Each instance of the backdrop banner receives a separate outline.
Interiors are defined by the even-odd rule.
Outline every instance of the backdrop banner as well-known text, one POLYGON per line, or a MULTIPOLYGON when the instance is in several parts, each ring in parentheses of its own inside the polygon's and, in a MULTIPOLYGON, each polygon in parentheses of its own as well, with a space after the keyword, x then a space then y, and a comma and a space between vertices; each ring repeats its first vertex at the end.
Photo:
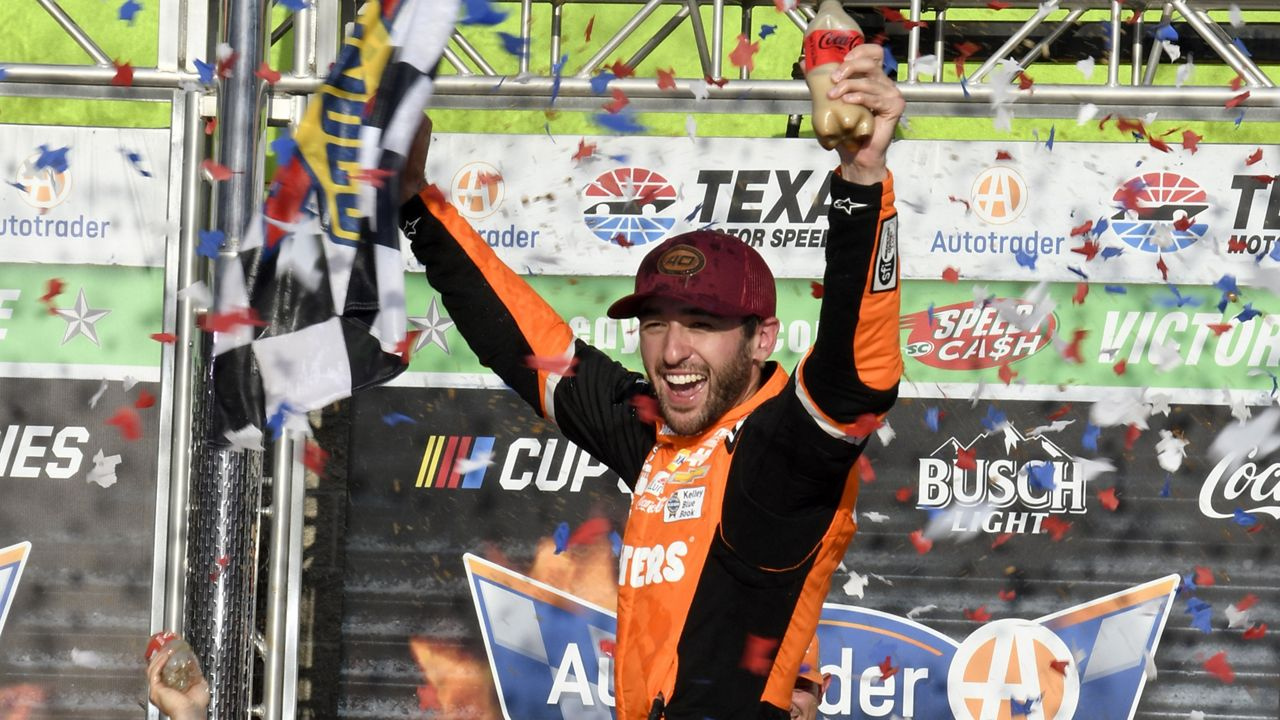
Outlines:
MULTIPOLYGON (((1088 404, 1034 401, 905 400, 887 416, 892 429, 871 442, 858 511, 860 530, 833 580, 820 629, 823 670, 834 675, 821 712, 831 718, 1017 717, 1110 719, 1184 717, 1193 712, 1271 719, 1280 703, 1280 649, 1265 628, 1280 600, 1280 571, 1269 536, 1280 516, 1275 490, 1280 448, 1266 442, 1221 456, 1209 451, 1220 428, 1239 423, 1227 407, 1174 404, 1155 408, 1143 428, 1092 425, 1088 404)), ((612 718, 611 669, 619 536, 624 530, 629 497, 617 477, 541 421, 508 390, 397 388, 376 389, 353 400, 343 625, 347 650, 342 675, 342 705, 353 713, 408 714, 424 708, 445 717, 612 718)), ((1276 421, 1267 410, 1249 428, 1276 421)))

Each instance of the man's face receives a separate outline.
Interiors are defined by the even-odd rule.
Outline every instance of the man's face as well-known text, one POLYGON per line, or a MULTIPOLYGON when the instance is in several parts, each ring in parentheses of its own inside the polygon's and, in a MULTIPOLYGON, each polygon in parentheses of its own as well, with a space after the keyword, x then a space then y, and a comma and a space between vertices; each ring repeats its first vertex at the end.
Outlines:
POLYGON ((791 720, 816 720, 819 704, 819 698, 815 689, 803 689, 799 687, 793 689, 791 702, 790 715, 791 720))
POLYGON ((695 435, 709 427, 726 412, 749 397, 758 387, 763 362, 771 351, 776 333, 776 319, 767 320, 749 337, 744 332, 744 319, 713 315, 670 299, 657 298, 649 301, 640 316, 640 351, 647 373, 654 388, 664 420, 673 431, 682 435, 695 435))

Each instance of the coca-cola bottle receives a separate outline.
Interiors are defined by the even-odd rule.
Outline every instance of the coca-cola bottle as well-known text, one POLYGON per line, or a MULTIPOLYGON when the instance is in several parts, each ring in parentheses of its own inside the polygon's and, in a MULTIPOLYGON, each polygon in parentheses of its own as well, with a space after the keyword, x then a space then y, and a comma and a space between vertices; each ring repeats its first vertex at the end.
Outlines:
POLYGON ((145 659, 149 663, 156 652, 172 645, 173 649, 161 670, 161 682, 173 689, 184 692, 195 683, 200 676, 200 667, 194 651, 186 641, 173 632, 165 631, 152 636, 145 652, 145 659))
POLYGON ((830 75, 852 49, 863 43, 864 37, 858 23, 845 12, 839 0, 822 0, 816 15, 807 26, 804 39, 805 77, 811 93, 813 110, 811 118, 815 133, 822 147, 829 150, 845 142, 856 142, 872 133, 872 120, 870 112, 861 105, 848 103, 839 98, 829 99, 827 93, 833 86, 830 75))

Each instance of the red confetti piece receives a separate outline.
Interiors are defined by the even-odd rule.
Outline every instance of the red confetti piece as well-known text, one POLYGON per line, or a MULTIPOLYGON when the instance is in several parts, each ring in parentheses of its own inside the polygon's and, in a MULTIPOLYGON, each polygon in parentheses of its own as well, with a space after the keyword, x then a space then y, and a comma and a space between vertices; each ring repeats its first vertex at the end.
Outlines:
POLYGON ((1127 359, 1123 359, 1113 365, 1113 371, 1117 376, 1124 375, 1127 369, 1127 359))
POLYGON ((675 90, 676 88, 674 68, 664 70, 659 68, 657 71, 657 84, 659 89, 664 90, 675 90))
POLYGON ((1265 185, 1270 185, 1274 181, 1276 176, 1264 175, 1256 175, 1251 176, 1265 185))
POLYGON ((1138 180, 1134 180, 1125 184, 1117 193, 1117 198, 1126 210, 1136 210, 1140 207, 1142 198, 1141 196, 1144 189, 1142 182, 1138 180))
POLYGON ((1203 136, 1199 135, 1192 131, 1187 130, 1182 133, 1182 147, 1194 154, 1198 151, 1198 143, 1203 140, 1203 136))
POLYGON ((736 67, 742 68, 745 67, 750 72, 754 70, 754 56, 759 50, 760 42, 751 43, 747 34, 740 34, 738 37, 738 44, 730 54, 729 58, 731 63, 736 67))
POLYGON ((778 639, 766 638, 748 634, 740 665, 744 669, 753 674, 762 676, 768 674, 772 670, 774 659, 774 652, 778 644, 778 639))
POLYGON ((1102 490, 1098 492, 1098 498, 1103 507, 1112 512, 1114 512, 1118 509, 1119 503, 1114 487, 1102 490))
POLYGON ((1006 543, 1015 536, 1011 533, 1003 533, 995 538, 991 545, 991 549, 995 549, 1006 543))
POLYGON ((629 99, 621 89, 615 87, 611 88, 612 100, 601 107, 609 114, 616 114, 629 104, 629 99))
MULTIPOLYGON (((1174 229, 1184 232, 1188 230, 1192 225, 1194 221, 1192 217, 1184 215, 1175 219, 1174 224, 1174 229)), ((1167 269, 1166 274, 1167 276, 1167 269)))
POLYGON ((949 283, 957 283, 960 276, 959 269, 949 266, 942 271, 942 279, 949 283))
POLYGON ((934 543, 931 539, 924 537, 923 530, 914 530, 909 536, 911 542, 914 546, 918 554, 927 554, 932 548, 934 543))
POLYGON ((1068 667, 1070 661, 1066 660, 1052 660, 1050 664, 1051 669, 1065 676, 1067 667, 1068 667))
POLYGON ((571 534, 566 544, 568 548, 580 545, 587 545, 598 541, 606 537, 612 528, 609 519, 602 517, 594 517, 585 521, 571 534))
POLYGON ((948 197, 949 201, 962 204, 964 205, 966 214, 970 213, 971 207, 970 202, 962 198, 953 195, 948 197))
POLYGON ((630 404, 636 409, 637 419, 647 424, 656 424, 660 417, 658 401, 654 397, 647 395, 635 395, 630 398, 630 404))
POLYGON ((921 21, 913 21, 909 20, 898 10, 887 7, 876 8, 885 18, 889 22, 901 22, 906 30, 910 30, 916 27, 927 27, 927 22, 921 21))
POLYGON ((964 609, 963 613, 966 619, 977 622, 984 623, 988 622, 992 616, 986 609, 985 604, 973 610, 964 609))
POLYGON ((620 60, 616 60, 610 67, 612 74, 619 79, 630 77, 635 74, 634 68, 633 68, 620 60))
POLYGON ((1103 130, 1113 115, 1109 113, 1100 120, 1098 126, 1099 131, 1103 130))
POLYGON ((409 365, 417 338, 421 335, 422 331, 416 329, 407 332, 405 337, 397 343, 394 349, 395 353, 400 356, 403 365, 409 365))
MULTIPOLYGON (((374 168, 361 168, 351 174, 351 178, 358 183, 364 183, 379 189, 383 188, 387 180, 396 173, 388 169, 374 168)), ((492 177, 492 173, 482 173, 477 179, 483 184, 485 181, 486 177, 492 177)))
POLYGON ((1233 109, 1241 104, 1249 98, 1251 93, 1248 91, 1247 91, 1235 96, 1227 101, 1223 106, 1227 109, 1233 109))
POLYGON ((1070 234, 1074 237, 1075 236, 1083 235, 1090 232, 1093 227, 1093 220, 1089 219, 1079 226, 1073 227, 1070 234))
POLYGON ((304 453, 303 462, 306 467, 316 474, 322 476, 325 474, 326 465, 330 454, 309 438, 304 445, 304 453))
POLYGON ((1253 625, 1243 632, 1243 639, 1250 640, 1260 639, 1264 637, 1267 630, 1267 625, 1264 623, 1253 625))
POLYGON ((1206 326, 1215 333, 1215 336, 1220 336, 1234 327, 1229 323, 1214 323, 1206 326))
POLYGON ((1244 79, 1241 75, 1237 74, 1229 83, 1230 90, 1237 91, 1244 85, 1244 79))
POLYGON ((156 397, 144 389, 140 391, 139 395, 134 403, 134 408, 141 410, 150 408, 154 406, 156 402, 156 397))
POLYGON ((864 484, 873 483, 876 478, 876 473, 867 456, 864 454, 859 456, 856 462, 860 482, 864 484))
POLYGON ((1075 248, 1071 248, 1071 251, 1085 256, 1087 261, 1091 261, 1101 251, 1101 246, 1097 243, 1091 240, 1086 240, 1082 246, 1075 248))
POLYGON ((1130 424, 1127 429, 1125 439, 1125 451, 1131 451, 1136 441, 1141 435, 1142 431, 1137 424, 1130 424))
MULTIPOLYGON (((1160 271, 1163 281, 1168 282, 1168 277, 1169 269, 1162 256, 1158 260, 1156 264, 1157 269, 1160 271)), ((1188 219, 1188 226, 1190 225, 1190 221, 1188 219)), ((1178 225, 1175 221, 1175 227, 1178 225)), ((1184 230, 1186 228, 1180 228, 1184 230)))
POLYGON ((956 451, 957 455, 955 465, 957 468, 965 470, 976 470, 976 449, 965 449, 957 447, 956 451))
POLYGON ((1078 282, 1076 288, 1076 290, 1072 298, 1073 304, 1083 304, 1089 292, 1089 284, 1084 282, 1078 282))
POLYGON ((1005 385, 1009 385, 1013 379, 1017 377, 1019 373, 1012 371, 1009 364, 1007 363, 1001 365, 998 371, 998 377, 1005 385))
POLYGON ((1245 611, 1256 605, 1259 600, 1255 594, 1249 593, 1239 602, 1235 606, 1236 609, 1241 612, 1245 611))
POLYGON ((589 20, 586 26, 584 34, 584 41, 588 43, 590 42, 594 26, 594 22, 596 18, 594 13, 589 20))
POLYGON ((586 143, 583 137, 580 141, 578 148, 572 158, 575 162, 579 162, 592 156, 594 153, 597 147, 595 143, 586 143))
POLYGON ((730 81, 726 78, 720 78, 716 79, 709 76, 704 76, 704 81, 709 84, 714 85, 722 89, 730 81))
POLYGON ((197 327, 206 332, 226 332, 232 330, 241 325, 264 327, 268 324, 258 317, 256 310, 248 307, 221 313, 205 313, 197 317, 197 327))
POLYGON ((481 185, 487 188, 491 187, 496 184, 502 182, 503 178, 500 173, 481 172, 477 179, 481 185))
POLYGON ((1055 421, 1064 417, 1072 410, 1072 404, 1068 403, 1049 414, 1047 417, 1050 421, 1055 421))
POLYGON ((1153 136, 1148 136, 1148 142, 1150 146, 1162 152, 1169 153, 1171 149, 1169 145, 1163 140, 1153 136))
POLYGON ((631 247, 632 243, 628 239, 622 232, 619 232, 610 240, 614 243, 623 248, 631 247))
POLYGON ((116 411, 105 423, 118 427, 125 440, 134 441, 142 437, 141 423, 138 415, 131 406, 123 406, 116 411))
POLYGON ((1071 527, 1072 523, 1061 520, 1058 516, 1050 515, 1043 520, 1041 526, 1050 536, 1054 542, 1060 542, 1071 527))
POLYGON ((1009 160, 1013 160, 1012 155, 1008 152, 1004 150, 998 150, 996 156, 996 161, 1009 160))
POLYGON ((134 74, 134 70, 129 62, 119 63, 121 62, 115 61, 116 72, 111 81, 111 85, 116 86, 128 87, 133 85, 134 74))
POLYGON ((218 125, 218 119, 216 118, 211 118, 206 121, 204 127, 204 135, 210 136, 215 133, 218 125))
POLYGON ((1011 589, 1003 589, 998 592, 999 599, 1006 602, 1010 602, 1016 598, 1016 591, 1011 589))
POLYGON ((1119 116, 1116 121, 1117 123, 1117 130, 1121 132, 1129 132, 1136 133, 1144 138, 1147 134, 1144 124, 1141 120, 1119 116))
POLYGON ((989 0, 987 3, 987 7, 992 10, 998 11, 1001 10, 1006 9, 1011 6, 1010 3, 999 0, 989 0))
POLYGON ((162 332, 160 333, 154 333, 150 335, 150 338, 158 342, 167 344, 176 343, 177 338, 175 334, 162 332))
POLYGON ((1019 83, 1019 90, 1027 90, 1031 89, 1034 83, 1033 77, 1024 72, 1019 72, 1017 76, 1019 83))
POLYGON ((1081 329, 1077 329, 1073 333, 1071 342, 1061 355, 1067 360, 1079 364, 1083 363, 1083 359, 1081 355, 1080 346, 1083 340, 1088 335, 1087 330, 1081 329))
POLYGON ((1228 684, 1234 683, 1235 678, 1235 673, 1228 660, 1225 652, 1219 652, 1205 661, 1204 668, 1222 682, 1228 684))
POLYGON ((811 281, 811 296, 817 299, 821 299, 824 295, 825 288, 823 284, 816 281, 811 281))
POLYGON ((46 292, 39 298, 41 302, 47 305, 64 290, 65 284, 60 278, 50 278, 46 283, 46 292))
POLYGON ((872 413, 866 413, 857 417, 853 423, 848 426, 846 432, 849 436, 860 437, 866 437, 883 425, 882 418, 872 413))
POLYGON ((526 367, 539 371, 566 377, 573 377, 578 360, 576 356, 568 358, 561 356, 544 356, 530 355, 525 358, 526 367))
POLYGON ((229 53, 226 57, 219 60, 216 66, 216 75, 220 78, 230 78, 232 74, 234 66, 238 59, 238 53, 233 51, 229 53))
POLYGON ((886 656, 885 658, 878 666, 881 672, 880 680, 885 681, 892 677, 897 672, 899 668, 893 667, 890 656, 886 656))
POLYGON ((901 503, 909 503, 914 495, 914 490, 910 487, 902 487, 896 490, 894 495, 896 500, 901 503))
POLYGON ((1248 166, 1254 165, 1262 160, 1263 152, 1261 148, 1259 148, 1247 158, 1245 163, 1247 167, 1248 166))
POLYGON ((228 180, 234 173, 228 168, 211 159, 206 159, 201 164, 201 168, 211 180, 216 182, 228 180))
POLYGON ((266 81, 269 85, 273 85, 279 82, 281 78, 281 73, 272 69, 267 61, 264 60, 255 72, 255 76, 266 81))
POLYGON ((1215 579, 1211 569, 1203 566, 1195 566, 1194 571, 1195 584, 1202 587, 1206 587, 1215 585, 1215 579))
POLYGON ((616 650, 616 641, 605 638, 600 640, 599 645, 602 654, 608 657, 613 657, 616 650))

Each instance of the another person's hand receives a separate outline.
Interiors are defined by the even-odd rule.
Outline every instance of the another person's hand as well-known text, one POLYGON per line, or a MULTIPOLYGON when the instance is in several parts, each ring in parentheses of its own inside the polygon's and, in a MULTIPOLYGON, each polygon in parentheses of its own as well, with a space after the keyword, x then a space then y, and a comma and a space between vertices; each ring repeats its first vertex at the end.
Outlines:
POLYGON ((206 720, 210 698, 210 690, 207 682, 201 673, 196 681, 183 692, 163 684, 161 677, 161 672, 166 662, 177 648, 177 643, 170 643, 154 653, 149 663, 147 671, 150 702, 173 720, 206 720))
POLYGON ((905 101, 895 82, 883 72, 883 49, 879 44, 865 43, 851 50, 831 75, 833 85, 827 97, 865 106, 873 115, 873 132, 860 143, 853 141, 837 146, 845 179, 862 184, 873 184, 887 178, 886 153, 899 120, 905 109, 905 101))
POLYGON ((425 175, 425 167, 428 155, 432 129, 432 122, 429 116, 424 115, 423 119, 411 145, 408 158, 401 174, 401 190, 400 205, 419 194, 428 184, 425 175))

